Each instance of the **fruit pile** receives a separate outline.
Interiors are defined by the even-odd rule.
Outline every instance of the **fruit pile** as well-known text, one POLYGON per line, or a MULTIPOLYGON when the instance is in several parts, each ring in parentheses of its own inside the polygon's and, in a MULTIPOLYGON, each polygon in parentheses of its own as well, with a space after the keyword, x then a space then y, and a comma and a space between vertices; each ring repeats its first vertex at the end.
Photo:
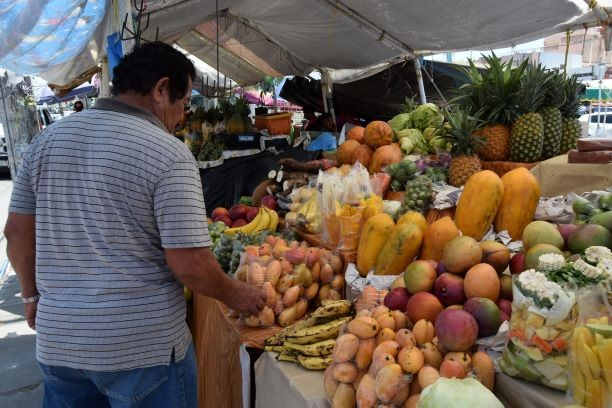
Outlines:
POLYGON ((290 195, 291 203, 288 207, 289 211, 285 215, 285 220, 288 226, 295 226, 304 231, 311 233, 321 233, 321 217, 319 203, 318 194, 315 188, 303 187, 294 190, 290 195))
POLYGON ((249 245, 244 247, 242 259, 235 275, 236 279, 244 281, 261 289, 267 304, 259 315, 246 317, 245 322, 250 327, 271 326, 275 322, 284 327, 289 326, 306 314, 310 302, 342 299, 344 290, 343 261, 339 256, 327 250, 309 246, 305 241, 287 241, 280 237, 269 235, 260 246, 249 245))
POLYGON ((229 235, 234 235, 239 232, 246 233, 256 233, 267 229, 275 231, 278 224, 278 215, 275 210, 276 206, 276 202, 266 202, 260 207, 254 207, 241 204, 235 204, 228 210, 222 207, 215 208, 211 214, 213 222, 223 222, 228 227, 224 232, 229 235))
POLYGON ((366 168, 372 174, 380 172, 388 165, 399 162, 404 158, 404 154, 397 143, 392 143, 394 137, 392 128, 386 122, 380 121, 372 121, 364 128, 358 126, 351 128, 347 134, 347 140, 338 147, 337 157, 339 165, 351 165, 358 162, 366 168))
POLYGON ((375 407, 384 404, 395 406, 416 407, 421 390, 436 382, 440 378, 462 378, 474 376, 491 390, 494 380, 494 364, 485 352, 472 353, 471 348, 476 338, 474 330, 471 338, 462 337, 455 332, 462 332, 461 323, 476 327, 471 315, 455 309, 443 313, 449 313, 448 319, 442 313, 434 326, 430 320, 420 319, 408 330, 410 323, 403 312, 399 310, 392 311, 382 303, 389 296, 386 291, 379 292, 369 285, 356 304, 357 315, 341 330, 332 354, 333 363, 325 370, 324 383, 326 393, 333 406, 362 407, 375 407), (465 322, 457 317, 456 313, 464 315, 465 322))
POLYGON ((351 301, 343 300, 332 301, 323 299, 321 306, 304 319, 285 328, 273 336, 265 340, 265 350, 278 353, 277 360, 282 361, 296 362, 306 369, 315 370, 322 370, 331 364, 331 355, 336 343, 336 338, 342 326, 352 318, 348 315, 353 311, 351 301))
POLYGON ((570 376, 573 382, 572 387, 572 394, 574 403, 583 405, 587 408, 609 407, 612 403, 612 327, 609 323, 607 315, 597 319, 588 319, 586 326, 579 326, 574 329, 571 341, 570 376))

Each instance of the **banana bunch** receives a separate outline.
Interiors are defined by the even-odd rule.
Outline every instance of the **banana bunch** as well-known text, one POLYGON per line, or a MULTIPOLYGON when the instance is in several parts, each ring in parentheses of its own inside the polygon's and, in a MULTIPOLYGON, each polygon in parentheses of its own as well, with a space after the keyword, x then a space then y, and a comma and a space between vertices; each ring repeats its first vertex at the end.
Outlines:
POLYGON ((279 219, 277 212, 266 207, 260 207, 258 214, 253 220, 244 226, 225 229, 223 232, 227 235, 234 236, 239 232, 245 234, 256 234, 264 230, 270 230, 275 231, 278 225, 279 219))
POLYGON ((583 405, 587 408, 602 408, 612 406, 612 328, 606 316, 599 319, 589 319, 586 326, 575 327, 571 341, 571 349, 570 370, 573 383, 572 390, 574 403, 583 405))
POLYGON ((294 362, 309 370, 323 370, 332 363, 331 355, 335 345, 337 337, 343 326, 351 320, 352 305, 350 301, 344 300, 337 301, 326 301, 308 317, 292 325, 285 328, 270 338, 266 339, 264 351, 280 353, 277 357, 278 361, 287 361, 294 362))

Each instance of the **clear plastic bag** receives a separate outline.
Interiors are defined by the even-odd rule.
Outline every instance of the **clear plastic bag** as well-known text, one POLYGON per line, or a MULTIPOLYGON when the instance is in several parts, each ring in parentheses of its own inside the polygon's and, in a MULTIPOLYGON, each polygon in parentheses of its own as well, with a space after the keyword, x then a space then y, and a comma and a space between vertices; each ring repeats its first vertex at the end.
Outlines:
POLYGON ((500 361, 500 366, 503 372, 509 375, 545 385, 549 387, 564 391, 568 388, 567 366, 567 346, 577 319, 578 313, 574 292, 562 289, 557 284, 558 298, 550 305, 544 306, 535 301, 535 296, 527 291, 523 292, 517 284, 517 274, 513 278, 513 295, 512 312, 507 344, 500 361))
POLYGON ((612 319, 612 308, 610 304, 611 289, 602 285, 598 285, 588 289, 581 290, 577 300, 579 311, 578 320, 569 344, 569 350, 568 355, 570 388, 568 393, 573 402, 587 407, 600 408, 612 406, 612 395, 610 391, 612 387, 612 327, 609 323, 612 319))

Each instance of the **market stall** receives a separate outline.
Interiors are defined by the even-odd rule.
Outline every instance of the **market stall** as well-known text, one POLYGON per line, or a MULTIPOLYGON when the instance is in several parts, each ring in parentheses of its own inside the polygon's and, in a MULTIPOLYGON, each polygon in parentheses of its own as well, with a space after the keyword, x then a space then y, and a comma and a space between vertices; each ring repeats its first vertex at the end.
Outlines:
MULTIPOLYGON (((609 406, 610 366, 610 263, 612 194, 609 190, 608 161, 585 169, 604 174, 593 188, 570 189, 589 194, 552 197, 566 192, 548 185, 566 185, 547 174, 548 161, 562 161, 568 175, 583 165, 570 163, 580 136, 575 117, 578 86, 575 79, 523 63, 514 64, 494 56, 485 58, 484 68, 466 67, 456 98, 443 107, 407 99, 398 112, 389 112, 390 121, 376 121, 348 130, 333 160, 277 160, 278 168, 269 167, 245 100, 216 83, 215 92, 220 102, 210 109, 194 112, 189 130, 182 136, 201 165, 215 255, 226 273, 261 289, 267 305, 258 316, 238 316, 211 299, 196 295, 192 325, 199 367, 199 405, 245 407, 254 390, 259 406, 375 406, 380 403, 401 406, 540 406, 559 404, 565 396, 586 408, 609 406), (225 192, 213 186, 234 168, 255 174, 250 187, 224 183, 225 192), (255 366, 255 382, 250 381, 251 357, 245 347, 265 349, 255 366), (236 199, 267 182, 247 206, 236 199), (500 373, 557 391, 544 392, 500 373), (248 145, 250 152, 233 156, 234 145, 248 145)), ((553 3, 493 1, 485 8, 473 1, 458 10, 439 0, 417 6, 404 2, 274 2, 261 1, 232 1, 222 11, 212 2, 149 2, 147 9, 127 7, 139 24, 143 17, 157 30, 139 31, 137 40, 170 40, 246 87, 267 75, 304 74, 317 67, 331 92, 333 78, 367 77, 420 52, 503 45, 595 21, 607 21, 607 12, 596 5, 557 0, 553 3), (406 30, 406 21, 417 22, 406 30)), ((77 35, 72 59, 55 55, 36 61, 44 76, 65 88, 84 72, 96 68, 110 32, 121 32, 114 7, 99 7, 82 16, 96 22, 87 28, 95 42, 77 35)), ((11 67, 24 56, 11 55, 11 67)), ((62 22, 55 32, 69 32, 62 22)), ((593 156, 608 157, 609 149, 593 156)))

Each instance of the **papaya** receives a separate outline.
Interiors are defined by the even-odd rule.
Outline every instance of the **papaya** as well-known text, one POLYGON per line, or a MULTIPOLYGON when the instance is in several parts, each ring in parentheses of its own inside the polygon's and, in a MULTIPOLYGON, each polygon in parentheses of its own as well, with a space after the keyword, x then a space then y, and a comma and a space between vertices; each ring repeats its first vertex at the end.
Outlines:
POLYGON ((415 211, 408 211, 400 217, 397 221, 397 225, 408 223, 413 223, 418 226, 422 233, 426 230, 428 226, 427 221, 424 216, 420 213, 415 211))
POLYGON ((368 273, 376 264, 380 250, 393 232, 395 225, 392 217, 385 213, 380 213, 371 217, 365 222, 359 242, 357 256, 357 269, 361 276, 367 276, 368 273))
POLYGON ((501 179, 503 186, 503 196, 494 221, 495 230, 499 232, 506 229, 513 240, 520 240, 524 229, 533 220, 540 198, 540 186, 537 180, 526 168, 520 167, 509 172, 503 175, 501 179))
POLYGON ((438 262, 443 259, 443 252, 446 245, 451 239, 459 235, 459 231, 452 220, 449 216, 445 216, 429 225, 424 232, 423 236, 421 252, 419 258, 423 260, 433 260, 438 262))
POLYGON ((475 239, 475 240, 480 241, 491 225, 495 218, 504 194, 504 186, 500 178, 494 172, 487 170, 483 170, 472 175, 466 182, 458 203, 455 215, 455 224, 462 233, 475 239))
POLYGON ((376 263, 375 270, 375 275, 398 275, 405 270, 408 265, 418 253, 422 242, 422 235, 421 231, 417 225, 412 223, 404 223, 396 226, 393 231, 389 239, 387 239, 379 253, 376 263))

